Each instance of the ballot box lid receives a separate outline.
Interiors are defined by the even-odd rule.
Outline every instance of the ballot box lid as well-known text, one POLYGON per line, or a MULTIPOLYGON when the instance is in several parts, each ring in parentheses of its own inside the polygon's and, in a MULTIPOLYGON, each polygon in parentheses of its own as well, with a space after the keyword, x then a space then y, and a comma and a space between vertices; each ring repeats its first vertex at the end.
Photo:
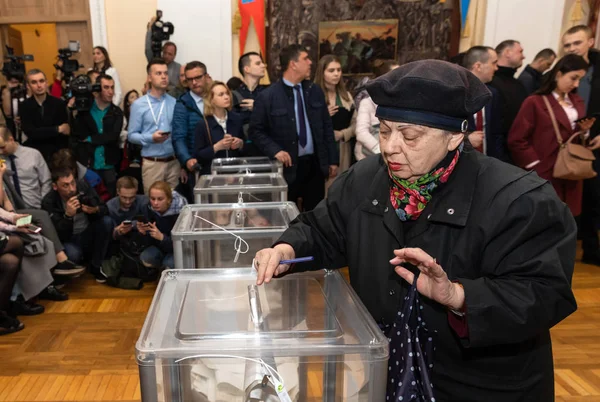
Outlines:
POLYGON ((247 173, 270 172, 282 172, 283 168, 281 162, 265 157, 238 157, 234 158, 219 158, 213 159, 211 166, 211 174, 236 173, 247 173))
MULTIPOLYGON (((211 175, 204 175, 200 177, 194 189, 194 194, 231 194, 240 193, 241 196, 250 193, 273 191, 287 191, 287 183, 280 173, 271 172, 269 173, 233 174, 211 175)), ((259 202, 264 200, 257 199, 253 199, 252 202, 259 202)))
POLYGON ((173 241, 198 240, 208 239, 213 240, 226 239, 236 235, 243 238, 272 236, 284 232, 299 213, 296 203, 288 202, 270 202, 258 203, 204 204, 187 205, 183 208, 171 232, 173 241))
POLYGON ((166 270, 162 273, 156 292, 136 346, 139 364, 152 364, 156 358, 172 359, 218 355, 265 356, 305 356, 360 355, 359 359, 388 359, 388 341, 357 296, 339 272, 326 270, 290 274, 256 287, 256 271, 251 267, 243 268, 166 270))

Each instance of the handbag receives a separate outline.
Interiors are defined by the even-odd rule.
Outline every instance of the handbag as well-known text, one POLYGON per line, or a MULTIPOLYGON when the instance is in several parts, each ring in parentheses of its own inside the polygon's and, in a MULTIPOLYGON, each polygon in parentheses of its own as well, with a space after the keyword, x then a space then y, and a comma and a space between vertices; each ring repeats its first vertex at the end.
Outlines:
POLYGON ((573 143, 574 139, 582 134, 582 132, 578 132, 574 134, 565 142, 563 142, 553 110, 546 96, 541 96, 549 112, 559 146, 559 150, 553 170, 553 178, 572 180, 579 180, 592 178, 597 175, 593 168, 593 163, 595 157, 592 151, 588 149, 583 145, 573 143))
POLYGON ((420 298, 416 285, 419 274, 417 273, 401 308, 388 336, 391 350, 388 367, 387 401, 412 401, 425 402, 434 401, 434 393, 431 379, 432 375, 434 347, 434 338, 435 334, 428 330, 422 312, 420 298))

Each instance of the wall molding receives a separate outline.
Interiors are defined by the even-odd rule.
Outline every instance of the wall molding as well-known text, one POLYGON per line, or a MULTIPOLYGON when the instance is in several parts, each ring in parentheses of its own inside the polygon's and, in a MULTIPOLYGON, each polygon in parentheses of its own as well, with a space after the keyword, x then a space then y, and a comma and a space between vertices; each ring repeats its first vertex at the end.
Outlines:
POLYGON ((89 0, 90 20, 91 29, 93 46, 102 46, 106 48, 110 53, 110 49, 108 49, 108 45, 106 21, 105 6, 105 0, 89 0))

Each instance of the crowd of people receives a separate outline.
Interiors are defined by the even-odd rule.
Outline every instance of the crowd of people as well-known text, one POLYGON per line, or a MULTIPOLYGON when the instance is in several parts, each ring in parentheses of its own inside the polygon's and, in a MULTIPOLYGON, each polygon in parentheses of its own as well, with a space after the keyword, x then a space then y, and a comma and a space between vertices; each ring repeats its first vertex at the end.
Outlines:
MULTIPOLYGON (((181 65, 175 61, 177 45, 169 41, 163 45, 161 58, 153 57, 148 33, 146 48, 148 63, 142 91, 131 89, 124 96, 118 73, 105 47, 92 49, 94 66, 86 75, 99 86, 89 110, 76 110, 67 96, 61 70, 57 70, 51 86, 43 70, 31 69, 23 78, 29 94, 13 114, 10 89, 20 84, 18 77, 7 77, 8 84, 2 93, 3 124, 0 128, 1 173, 0 200, 0 230, 7 239, 0 255, 2 274, 0 278, 0 332, 9 333, 23 328, 16 316, 42 313, 44 309, 35 299, 67 300, 63 286, 87 270, 101 283, 111 279, 102 268, 105 262, 129 249, 133 266, 151 279, 159 270, 174 267, 170 233, 181 208, 191 200, 198 175, 208 174, 213 158, 264 155, 282 162, 291 200, 298 203, 302 211, 312 211, 324 197, 332 181, 356 162, 380 152, 380 121, 376 113, 378 105, 365 89, 366 79, 352 91, 346 89, 340 60, 334 55, 323 56, 314 70, 306 49, 294 44, 280 50, 282 78, 269 86, 259 85, 267 70, 261 55, 252 51, 239 57, 239 77, 222 82, 212 79, 205 64, 196 60, 181 65), (31 222, 19 224, 30 215, 31 222)), ((553 66, 557 55, 550 49, 541 50, 518 78, 514 77, 524 58, 522 44, 513 40, 502 41, 496 48, 475 46, 455 60, 475 75, 493 93, 486 106, 469 117, 468 142, 481 153, 538 173, 540 177, 549 180, 574 216, 582 216, 580 230, 584 247, 584 261, 600 265, 600 253, 597 232, 600 185, 597 180, 565 180, 552 177, 552 169, 559 149, 543 98, 547 99, 555 113, 564 142, 577 132, 592 150, 600 147, 594 115, 599 111, 600 60, 588 27, 576 26, 563 35, 564 56, 553 66)), ((399 67, 397 60, 378 60, 372 66, 375 79, 399 67)))

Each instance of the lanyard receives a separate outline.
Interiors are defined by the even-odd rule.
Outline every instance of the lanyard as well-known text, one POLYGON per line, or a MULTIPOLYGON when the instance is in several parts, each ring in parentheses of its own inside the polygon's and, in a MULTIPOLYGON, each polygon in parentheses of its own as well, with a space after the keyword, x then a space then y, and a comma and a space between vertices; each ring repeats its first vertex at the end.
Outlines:
POLYGON ((159 112, 158 117, 156 117, 152 106, 149 99, 149 95, 148 94, 147 101, 148 105, 152 114, 153 119, 158 129, 159 127, 159 123, 164 107, 165 99, 162 100, 161 105, 159 112))

